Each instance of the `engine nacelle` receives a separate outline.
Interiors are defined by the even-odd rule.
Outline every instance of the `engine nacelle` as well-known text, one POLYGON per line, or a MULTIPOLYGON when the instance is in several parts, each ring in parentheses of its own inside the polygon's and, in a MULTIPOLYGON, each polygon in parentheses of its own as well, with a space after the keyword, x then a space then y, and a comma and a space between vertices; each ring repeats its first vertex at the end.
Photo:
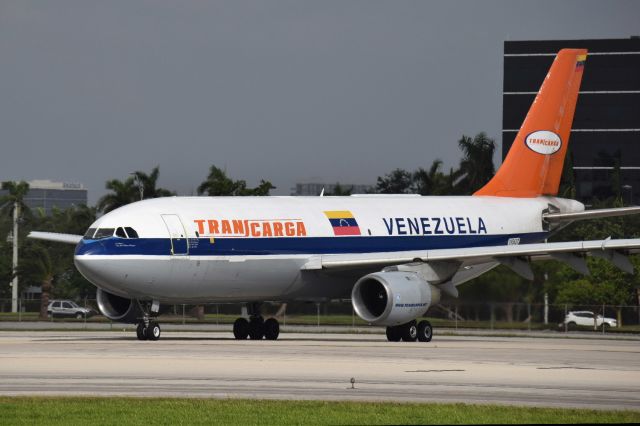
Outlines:
POLYGON ((97 302, 99 309, 103 315, 113 321, 125 323, 137 323, 143 315, 143 313, 137 301, 132 299, 122 297, 109 293, 102 289, 98 288, 97 293, 97 302))
POLYGON ((432 304, 437 303, 440 299, 440 290, 422 279, 414 272, 391 271, 393 272, 378 272, 367 275, 358 280, 352 290, 352 303, 357 315, 365 321, 375 325, 393 326, 406 323, 424 314, 432 304))

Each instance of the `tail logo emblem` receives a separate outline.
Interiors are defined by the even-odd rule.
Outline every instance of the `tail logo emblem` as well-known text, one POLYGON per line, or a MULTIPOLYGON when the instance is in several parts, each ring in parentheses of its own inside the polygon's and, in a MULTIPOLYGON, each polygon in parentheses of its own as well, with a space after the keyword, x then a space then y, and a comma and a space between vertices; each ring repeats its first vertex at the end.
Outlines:
POLYGON ((543 155, 550 155, 560 150, 562 143, 560 136, 552 131, 541 130, 530 133, 525 139, 525 143, 530 150, 543 155))

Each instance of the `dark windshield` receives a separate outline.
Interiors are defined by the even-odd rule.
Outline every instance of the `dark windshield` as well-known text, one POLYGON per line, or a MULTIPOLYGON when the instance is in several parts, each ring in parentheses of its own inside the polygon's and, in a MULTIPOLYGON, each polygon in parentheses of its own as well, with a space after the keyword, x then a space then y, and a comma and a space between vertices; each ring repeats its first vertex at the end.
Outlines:
POLYGON ((101 228, 99 229, 98 229, 94 237, 94 239, 98 239, 107 238, 113 236, 115 229, 116 228, 101 228))
POLYGON ((96 228, 89 228, 85 234, 83 238, 86 239, 92 239, 94 234, 96 230, 96 228))
POLYGON ((138 234, 133 228, 129 227, 125 227, 126 233, 128 234, 129 238, 139 238, 138 234))

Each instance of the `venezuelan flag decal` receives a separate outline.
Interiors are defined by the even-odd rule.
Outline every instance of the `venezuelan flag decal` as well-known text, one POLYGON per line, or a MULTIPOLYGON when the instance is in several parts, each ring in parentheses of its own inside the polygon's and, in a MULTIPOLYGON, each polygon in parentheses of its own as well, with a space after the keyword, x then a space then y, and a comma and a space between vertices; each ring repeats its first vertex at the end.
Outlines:
POLYGON ((334 235, 338 236, 345 235, 362 235, 358 224, 352 213, 349 211, 324 211, 325 214, 329 220, 333 228, 334 235))
POLYGON ((583 68, 587 57, 587 55, 578 55, 577 58, 576 69, 583 68))

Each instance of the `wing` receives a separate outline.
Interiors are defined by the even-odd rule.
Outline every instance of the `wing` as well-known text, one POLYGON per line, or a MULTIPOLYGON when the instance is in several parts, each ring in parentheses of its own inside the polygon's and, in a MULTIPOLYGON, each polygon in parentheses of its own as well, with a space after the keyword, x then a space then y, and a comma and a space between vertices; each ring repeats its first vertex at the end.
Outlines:
POLYGON ((82 235, 68 234, 57 233, 45 232, 33 231, 28 234, 28 238, 44 240, 54 242, 58 242, 70 244, 77 244, 81 241, 83 237, 82 235))
POLYGON ((312 257, 302 268, 306 270, 344 270, 368 268, 391 268, 397 270, 414 271, 422 275, 429 282, 442 286, 444 290, 456 295, 455 286, 474 278, 499 264, 504 264, 526 279, 534 279, 529 260, 555 259, 566 263, 578 272, 589 275, 585 256, 589 255, 606 259, 625 272, 632 273, 634 268, 627 255, 640 252, 640 239, 606 239, 600 240, 544 243, 430 250, 415 251, 320 255, 312 257))

